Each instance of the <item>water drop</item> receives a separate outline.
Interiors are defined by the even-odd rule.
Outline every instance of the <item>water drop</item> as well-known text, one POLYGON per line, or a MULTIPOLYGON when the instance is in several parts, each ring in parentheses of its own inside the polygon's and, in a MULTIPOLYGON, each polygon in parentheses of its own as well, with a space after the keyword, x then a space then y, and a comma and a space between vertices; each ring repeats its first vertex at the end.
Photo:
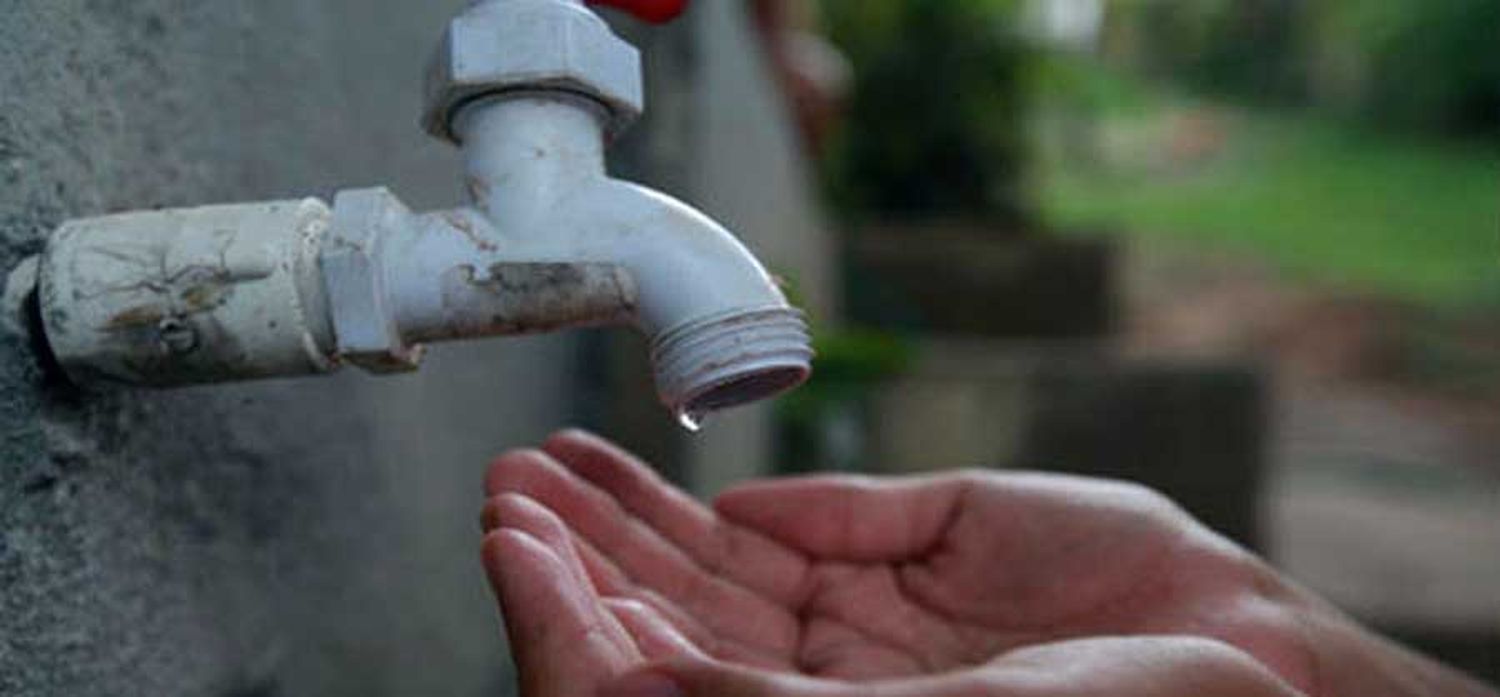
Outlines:
POLYGON ((689 409, 685 409, 677 413, 677 417, 679 425, 690 433, 697 433, 701 431, 706 416, 701 412, 689 409))

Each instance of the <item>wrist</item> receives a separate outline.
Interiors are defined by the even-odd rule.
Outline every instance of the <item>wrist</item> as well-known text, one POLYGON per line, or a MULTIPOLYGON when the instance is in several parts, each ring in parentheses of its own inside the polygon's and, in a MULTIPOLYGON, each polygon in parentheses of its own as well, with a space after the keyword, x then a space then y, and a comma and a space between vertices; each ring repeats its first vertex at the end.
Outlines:
POLYGON ((1232 556, 1237 567, 1242 603, 1259 609, 1249 613, 1258 618, 1241 625, 1258 627, 1231 637, 1236 644, 1312 697, 1500 697, 1500 692, 1368 629, 1319 596, 1305 590, 1256 557, 1243 553, 1232 556))
POLYGON ((1500 693, 1476 680, 1370 631, 1333 608, 1317 602, 1304 616, 1315 675, 1315 697, 1500 697, 1500 693))

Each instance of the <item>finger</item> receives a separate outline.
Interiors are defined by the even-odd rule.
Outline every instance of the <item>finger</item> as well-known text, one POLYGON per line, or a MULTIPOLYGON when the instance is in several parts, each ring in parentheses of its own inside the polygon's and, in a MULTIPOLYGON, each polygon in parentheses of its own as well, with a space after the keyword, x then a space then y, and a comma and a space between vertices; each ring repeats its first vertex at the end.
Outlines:
POLYGON ((854 697, 863 693, 853 691, 852 687, 810 680, 792 674, 743 668, 717 662, 688 661, 658 665, 649 669, 639 670, 606 684, 598 693, 599 697, 854 697))
POLYGON ((1006 655, 980 670, 987 684, 1010 691, 1030 689, 1019 694, 1040 694, 1058 697, 1084 697, 1102 694, 1137 697, 1307 697, 1247 654, 1223 642, 1198 637, 1158 636, 1146 637, 1084 639, 1026 648, 1006 655))
POLYGON ((1098 695, 1137 697, 1306 697, 1239 652, 1220 643, 1197 639, 1163 637, 1152 639, 1102 639, 1053 645, 1025 651, 986 666, 914 679, 855 682, 812 679, 788 673, 753 669, 717 662, 688 659, 643 667, 605 684, 597 694, 601 697, 974 697, 1094 697, 1098 695))
POLYGON ((796 645, 797 622, 788 610, 745 588, 704 571, 681 550, 625 510, 612 497, 572 473, 547 454, 539 451, 521 451, 501 457, 491 468, 488 485, 495 493, 519 493, 553 510, 584 541, 617 566, 633 584, 655 591, 676 604, 716 635, 779 656, 790 656, 796 645))
POLYGON ((814 679, 791 673, 761 670, 711 661, 681 660, 642 668, 606 684, 599 692, 600 697, 971 697, 975 695, 990 697, 1043 697, 1044 692, 993 690, 980 673, 970 671, 914 680, 857 682, 814 679))
POLYGON ((565 563, 574 581, 592 591, 596 591, 575 546, 571 533, 563 522, 552 512, 532 499, 518 494, 503 494, 492 499, 485 504, 483 516, 487 522, 486 532, 502 527, 513 528, 526 532, 546 544, 565 563))
POLYGON ((638 602, 647 606, 691 643, 712 657, 740 665, 770 669, 786 669, 793 663, 793 656, 746 644, 732 637, 717 634, 677 604, 654 590, 634 584, 607 558, 598 552, 585 540, 574 540, 594 585, 606 599, 616 598, 638 602))
POLYGON ((532 499, 517 494, 506 494, 491 500, 486 506, 487 515, 500 522, 501 526, 520 530, 531 535, 546 545, 563 563, 569 574, 569 581, 593 607, 592 611, 599 619, 599 626, 627 652, 635 649, 629 634, 603 604, 600 594, 579 554, 573 534, 556 515, 532 499))
POLYGON ((603 628, 602 619, 563 561, 546 544, 524 531, 503 528, 486 536, 483 547, 484 564, 502 611, 524 693, 530 697, 567 697, 594 692, 602 683, 632 668, 640 659, 603 628))
POLYGON ((803 557, 755 532, 722 522, 710 509, 664 480, 654 470, 634 456, 601 438, 582 431, 572 430, 554 434, 542 448, 579 476, 610 495, 626 510, 683 550, 708 572, 727 577, 788 607, 798 601, 808 563, 803 557))
POLYGON ((725 640, 717 636, 689 613, 678 605, 655 591, 635 584, 610 560, 596 550, 584 539, 575 541, 586 570, 601 595, 607 599, 616 598, 640 602, 650 607, 662 618, 673 625, 676 632, 688 638, 690 642, 715 655, 719 644, 725 640))
POLYGON ((960 509, 969 484, 960 476, 882 480, 850 476, 817 476, 748 484, 731 489, 717 498, 715 508, 724 519, 757 530, 775 540, 817 558, 854 562, 893 562, 917 559, 936 546, 960 509))
POLYGON ((556 516, 533 500, 517 494, 504 494, 488 501, 482 515, 487 531, 500 527, 503 521, 538 538, 555 550, 567 549, 567 554, 561 554, 573 575, 586 581, 602 600, 601 608, 618 618, 619 614, 610 607, 610 600, 646 605, 661 619, 672 624, 674 633, 690 638, 690 643, 717 651, 715 655, 721 655, 720 640, 683 610, 653 591, 636 586, 616 566, 585 541, 572 534, 556 516))
POLYGON ((604 603, 631 635, 647 660, 660 661, 688 658, 708 660, 708 656, 649 605, 639 601, 619 598, 608 598, 604 603))

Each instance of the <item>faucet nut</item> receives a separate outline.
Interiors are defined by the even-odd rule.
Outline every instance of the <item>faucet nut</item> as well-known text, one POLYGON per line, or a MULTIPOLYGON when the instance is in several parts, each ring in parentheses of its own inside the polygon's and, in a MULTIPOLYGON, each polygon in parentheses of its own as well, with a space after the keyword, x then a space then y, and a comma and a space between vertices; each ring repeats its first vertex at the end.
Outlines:
POLYGON ((457 144, 460 140, 451 125, 460 108, 481 97, 509 91, 560 90, 587 96, 603 104, 610 114, 608 128, 611 135, 621 131, 643 112, 644 102, 639 51, 613 33, 605 22, 583 5, 563 0, 488 0, 477 3, 451 22, 427 72, 423 126, 432 136, 457 144))
POLYGON ((423 352, 422 346, 409 346, 401 338, 385 287, 383 244, 392 229, 410 224, 411 212, 385 187, 342 191, 335 197, 332 224, 321 249, 319 259, 339 357, 372 373, 381 374, 415 371, 419 366, 423 352))

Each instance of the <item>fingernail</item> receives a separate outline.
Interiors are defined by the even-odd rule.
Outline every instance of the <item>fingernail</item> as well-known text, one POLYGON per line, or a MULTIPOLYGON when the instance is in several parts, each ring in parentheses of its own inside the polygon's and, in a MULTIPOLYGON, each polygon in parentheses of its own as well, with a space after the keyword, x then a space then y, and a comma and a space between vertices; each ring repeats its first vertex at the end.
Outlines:
POLYGON ((666 676, 656 672, 641 672, 626 677, 606 687, 601 693, 601 697, 686 697, 678 684, 666 676))

